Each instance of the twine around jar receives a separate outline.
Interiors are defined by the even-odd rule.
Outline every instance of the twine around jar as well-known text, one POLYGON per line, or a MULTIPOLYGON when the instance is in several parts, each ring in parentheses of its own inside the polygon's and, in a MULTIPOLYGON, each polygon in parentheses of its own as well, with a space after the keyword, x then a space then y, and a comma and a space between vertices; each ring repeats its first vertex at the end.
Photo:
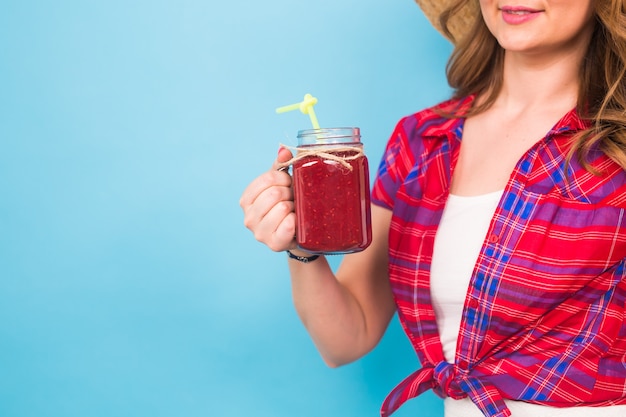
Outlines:
POLYGON ((348 162, 362 157, 364 153, 362 146, 312 146, 292 147, 280 144, 280 146, 296 152, 295 156, 289 160, 278 164, 278 169, 283 170, 298 161, 307 157, 314 156, 337 162, 352 172, 353 168, 348 162), (356 152, 352 155, 346 156, 339 156, 335 154, 339 152, 356 152))

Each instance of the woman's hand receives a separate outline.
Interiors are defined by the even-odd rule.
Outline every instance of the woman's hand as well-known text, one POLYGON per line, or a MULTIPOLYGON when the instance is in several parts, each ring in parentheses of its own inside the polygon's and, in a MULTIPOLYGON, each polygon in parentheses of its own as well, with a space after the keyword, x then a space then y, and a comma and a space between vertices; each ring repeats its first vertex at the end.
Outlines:
POLYGON ((285 171, 279 169, 280 163, 288 161, 292 158, 292 153, 287 149, 281 147, 271 169, 253 180, 244 191, 240 199, 240 204, 244 213, 244 225, 253 232, 255 238, 277 252, 295 248, 296 219, 295 217, 291 176, 285 171))

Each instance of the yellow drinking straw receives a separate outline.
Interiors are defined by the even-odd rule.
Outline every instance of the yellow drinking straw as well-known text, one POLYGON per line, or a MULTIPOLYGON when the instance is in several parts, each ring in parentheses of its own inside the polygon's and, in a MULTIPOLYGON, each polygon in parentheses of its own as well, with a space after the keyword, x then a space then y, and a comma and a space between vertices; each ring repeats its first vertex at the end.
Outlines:
POLYGON ((276 109, 276 113, 283 113, 299 109, 303 114, 308 114, 314 129, 319 129, 320 127, 316 116, 313 107, 319 101, 314 97, 310 94, 305 94, 304 99, 302 102, 280 107, 276 109))

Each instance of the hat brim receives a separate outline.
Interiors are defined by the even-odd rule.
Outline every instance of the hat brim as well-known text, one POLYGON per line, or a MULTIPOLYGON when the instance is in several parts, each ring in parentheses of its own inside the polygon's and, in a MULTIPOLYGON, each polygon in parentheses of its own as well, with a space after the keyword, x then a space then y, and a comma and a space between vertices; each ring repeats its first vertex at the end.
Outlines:
MULTIPOLYGON (((450 19, 447 26, 455 41, 457 42, 461 39, 466 36, 473 24, 474 20, 480 11, 476 1, 468 1, 459 12, 454 14, 450 19)), ((441 14, 451 6, 454 0, 415 0, 422 11, 433 27, 446 37, 448 37, 441 27, 440 20, 441 14)))

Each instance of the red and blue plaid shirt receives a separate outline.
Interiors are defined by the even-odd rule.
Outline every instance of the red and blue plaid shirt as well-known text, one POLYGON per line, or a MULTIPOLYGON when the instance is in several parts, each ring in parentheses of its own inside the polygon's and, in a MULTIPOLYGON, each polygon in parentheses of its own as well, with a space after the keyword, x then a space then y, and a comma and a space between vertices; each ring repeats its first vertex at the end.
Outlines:
MULTIPOLYGON (((472 275, 466 297, 454 365, 445 361, 430 296, 429 274, 436 231, 449 193, 451 175, 459 154, 464 118, 447 119, 428 109, 400 120, 387 146, 373 189, 373 203, 393 210, 389 241, 390 279, 400 320, 423 366, 404 380, 389 395, 382 406, 381 415, 388 416, 405 401, 431 388, 440 396, 459 399, 469 396, 485 416, 498 417, 511 415, 502 399, 512 399, 557 407, 626 405, 626 172, 597 149, 589 155, 592 165, 603 173, 599 176, 589 173, 574 160, 567 166, 566 157, 571 134, 588 126, 571 110, 547 135, 524 154, 511 175, 492 220, 472 275)), ((447 109, 472 105, 471 97, 463 100, 451 100, 440 105, 447 109)))

